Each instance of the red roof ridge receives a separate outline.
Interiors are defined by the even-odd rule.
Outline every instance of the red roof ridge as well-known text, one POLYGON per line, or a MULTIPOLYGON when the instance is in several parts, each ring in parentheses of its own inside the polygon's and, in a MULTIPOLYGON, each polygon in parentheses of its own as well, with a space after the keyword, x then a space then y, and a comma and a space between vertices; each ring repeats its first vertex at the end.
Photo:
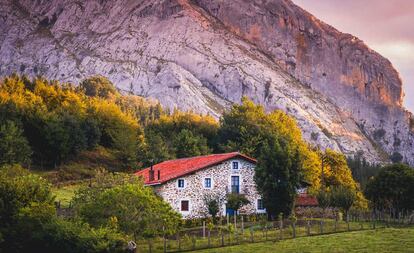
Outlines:
POLYGON ((240 157, 253 163, 258 162, 252 158, 242 154, 239 152, 230 152, 232 153, 211 154, 192 157, 175 159, 166 161, 153 165, 154 175, 154 180, 150 180, 149 176, 151 167, 146 168, 135 173, 135 175, 143 177, 145 184, 150 185, 157 184, 161 184, 166 182, 188 174, 193 173, 197 171, 223 162, 236 157, 240 157), (158 173, 160 173, 160 180, 158 177, 158 173), (157 174, 155 174, 156 170, 157 174))

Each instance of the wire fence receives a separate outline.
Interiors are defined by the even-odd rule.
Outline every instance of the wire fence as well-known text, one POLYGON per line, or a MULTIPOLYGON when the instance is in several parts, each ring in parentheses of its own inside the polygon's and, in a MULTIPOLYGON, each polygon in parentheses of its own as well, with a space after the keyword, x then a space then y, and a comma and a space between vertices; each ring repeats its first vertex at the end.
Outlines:
POLYGON ((244 222, 242 218, 238 221, 231 223, 229 219, 224 224, 212 226, 203 221, 203 226, 189 229, 183 229, 174 235, 155 238, 149 238, 138 241, 136 252, 143 253, 152 253, 165 252, 163 253, 184 252, 205 249, 222 247, 252 243, 271 241, 278 241, 293 238, 345 232, 400 226, 414 224, 414 215, 409 213, 399 213, 395 215, 383 212, 371 212, 369 213, 360 213, 347 215, 346 220, 305 218, 297 220, 285 220, 269 222, 264 220, 253 222, 244 222))

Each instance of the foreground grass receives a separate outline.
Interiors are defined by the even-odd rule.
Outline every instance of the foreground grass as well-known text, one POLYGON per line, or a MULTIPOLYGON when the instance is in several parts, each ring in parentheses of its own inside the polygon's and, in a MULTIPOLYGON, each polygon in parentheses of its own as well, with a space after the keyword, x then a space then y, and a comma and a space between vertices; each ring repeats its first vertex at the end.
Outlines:
POLYGON ((382 253, 395 252, 407 253, 414 252, 414 227, 408 228, 392 228, 372 230, 360 231, 309 237, 305 237, 277 242, 276 243, 270 242, 250 244, 200 251, 196 251, 199 253, 236 253, 250 252, 259 253, 276 252, 280 253, 297 252, 306 252, 310 253, 329 252, 337 253, 348 252, 382 253))

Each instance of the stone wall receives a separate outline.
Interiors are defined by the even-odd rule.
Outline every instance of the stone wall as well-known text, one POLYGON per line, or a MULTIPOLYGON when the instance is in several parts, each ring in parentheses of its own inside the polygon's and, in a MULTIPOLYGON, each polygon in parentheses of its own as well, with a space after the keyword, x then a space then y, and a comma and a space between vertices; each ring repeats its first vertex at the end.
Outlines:
MULTIPOLYGON (((219 198, 221 203, 221 207, 220 214, 225 215, 226 194, 231 190, 231 176, 240 176, 240 193, 246 195, 250 203, 239 210, 239 213, 246 214, 250 214, 258 212, 257 207, 257 199, 261 198, 256 189, 254 181, 254 173, 255 165, 242 159, 232 159, 215 166, 201 170, 192 174, 172 180, 162 185, 155 186, 155 191, 177 211, 182 214, 184 218, 199 218, 208 216, 208 211, 205 202, 205 198, 211 196, 219 198), (181 200, 189 200, 189 212, 180 212, 181 200), (204 178, 212 178, 212 188, 207 190, 204 186, 204 178), (239 161, 239 170, 235 172, 232 168, 232 161, 239 161), (185 186, 182 190, 178 188, 178 179, 185 179, 185 186)), ((162 171, 161 176, 162 179, 162 171)))

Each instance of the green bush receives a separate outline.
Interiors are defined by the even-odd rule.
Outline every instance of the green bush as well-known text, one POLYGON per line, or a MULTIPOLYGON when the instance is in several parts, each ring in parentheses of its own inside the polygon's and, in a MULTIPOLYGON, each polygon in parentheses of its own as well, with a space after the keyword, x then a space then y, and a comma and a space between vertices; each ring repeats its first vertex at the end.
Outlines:
POLYGON ((20 248, 17 252, 60 252, 64 253, 87 252, 125 252, 126 236, 107 227, 103 227, 95 229, 90 227, 88 224, 80 221, 69 221, 56 217, 54 207, 43 205, 34 205, 20 210, 19 215, 12 240, 8 243, 20 248))
POLYGON ((7 166, 0 169, 0 241, 0 251, 9 253, 26 252, 42 252, 46 253, 59 252, 65 253, 86 252, 94 253, 113 252, 124 252, 126 236, 108 227, 92 228, 86 223, 79 221, 73 221, 61 219, 56 216, 56 209, 53 204, 53 197, 51 193, 50 186, 45 180, 38 176, 32 174, 18 166, 7 166))
POLYGON ((153 237, 165 234, 174 234, 177 230, 180 223, 180 215, 173 210, 170 205, 154 194, 151 188, 145 187, 141 181, 133 175, 111 174, 102 173, 97 175, 96 180, 89 186, 82 187, 75 195, 74 200, 74 206, 77 216, 81 218, 97 228, 104 226, 117 226, 122 231, 128 234, 134 234, 135 237, 153 237))
POLYGON ((1 228, 3 227, 12 226, 16 215, 20 209, 30 206, 33 203, 42 203, 49 204, 53 203, 53 197, 51 191, 51 186, 42 178, 36 175, 31 174, 27 171, 17 165, 12 166, 4 166, 0 168, 0 224, 2 224, 1 228))

